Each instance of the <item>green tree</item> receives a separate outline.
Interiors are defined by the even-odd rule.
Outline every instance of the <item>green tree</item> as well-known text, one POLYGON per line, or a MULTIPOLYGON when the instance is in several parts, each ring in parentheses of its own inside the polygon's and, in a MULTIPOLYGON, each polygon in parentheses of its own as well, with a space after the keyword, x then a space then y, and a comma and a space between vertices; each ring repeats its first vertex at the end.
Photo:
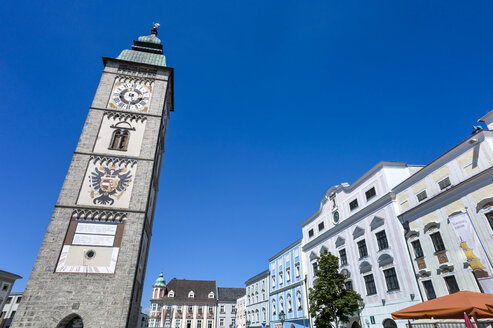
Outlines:
POLYGON ((315 326, 318 328, 338 328, 341 322, 347 323, 354 313, 359 310, 362 301, 361 297, 357 292, 345 288, 345 283, 346 279, 345 275, 339 272, 339 259, 325 249, 317 258, 318 268, 316 276, 316 283, 314 283, 314 288, 310 288, 309 300, 310 306, 310 314, 315 320, 315 326))

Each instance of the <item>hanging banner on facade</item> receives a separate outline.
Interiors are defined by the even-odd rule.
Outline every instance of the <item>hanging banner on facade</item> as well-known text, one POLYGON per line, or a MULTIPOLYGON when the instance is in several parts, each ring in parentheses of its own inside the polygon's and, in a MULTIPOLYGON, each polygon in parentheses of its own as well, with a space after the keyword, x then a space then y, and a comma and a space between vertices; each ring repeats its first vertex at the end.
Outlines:
POLYGON ((449 221, 456 235, 460 242, 459 246, 465 255, 468 263, 472 269, 474 274, 485 293, 493 293, 493 272, 485 253, 467 213, 460 213, 449 217, 449 221))

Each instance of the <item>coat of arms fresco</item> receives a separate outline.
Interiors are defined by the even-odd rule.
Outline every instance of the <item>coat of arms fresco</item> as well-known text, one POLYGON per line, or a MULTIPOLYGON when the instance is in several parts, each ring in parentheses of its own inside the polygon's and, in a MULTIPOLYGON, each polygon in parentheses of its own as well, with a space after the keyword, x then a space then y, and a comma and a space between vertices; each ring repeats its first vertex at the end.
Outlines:
POLYGON ((100 165, 99 167, 95 167, 88 177, 89 179, 90 196, 94 205, 113 205, 116 199, 118 200, 126 191, 132 180, 131 171, 125 167, 120 167, 113 164, 108 165, 100 165))

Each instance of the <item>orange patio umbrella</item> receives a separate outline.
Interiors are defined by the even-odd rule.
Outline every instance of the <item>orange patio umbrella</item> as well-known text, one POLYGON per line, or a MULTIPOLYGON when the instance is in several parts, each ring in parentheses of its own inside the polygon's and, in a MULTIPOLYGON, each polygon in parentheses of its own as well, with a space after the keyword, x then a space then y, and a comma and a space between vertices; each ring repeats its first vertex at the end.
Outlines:
POLYGON ((469 317, 482 318, 493 318, 493 308, 488 308, 487 304, 493 304, 493 294, 489 294, 466 291, 461 291, 456 293, 431 300, 406 308, 391 314, 394 319, 427 319, 431 318, 440 319, 464 319, 464 311, 469 317))

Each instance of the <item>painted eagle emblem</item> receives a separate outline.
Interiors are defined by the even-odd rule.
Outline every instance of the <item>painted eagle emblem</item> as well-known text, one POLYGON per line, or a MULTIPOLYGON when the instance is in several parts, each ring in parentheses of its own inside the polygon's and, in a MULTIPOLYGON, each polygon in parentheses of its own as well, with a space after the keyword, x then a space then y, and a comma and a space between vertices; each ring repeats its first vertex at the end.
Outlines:
POLYGON ((121 168, 114 166, 109 167, 101 166, 99 168, 95 168, 95 171, 91 173, 89 177, 90 183, 91 193, 90 195, 94 204, 107 205, 113 205, 114 201, 114 196, 117 200, 123 195, 132 180, 131 170, 130 172, 127 168, 121 168))

